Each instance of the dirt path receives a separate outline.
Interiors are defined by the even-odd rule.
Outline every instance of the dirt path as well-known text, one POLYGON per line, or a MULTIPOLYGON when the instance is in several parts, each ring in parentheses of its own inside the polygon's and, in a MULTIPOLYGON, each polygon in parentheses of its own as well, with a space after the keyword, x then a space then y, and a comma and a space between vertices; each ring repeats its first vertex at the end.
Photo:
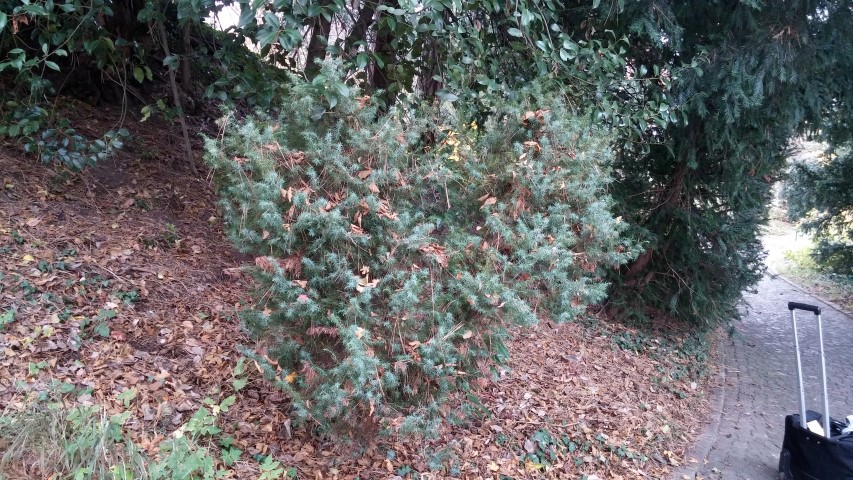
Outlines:
MULTIPOLYGON (((736 322, 737 334, 722 344, 724 378, 718 392, 717 408, 705 433, 698 441, 694 451, 699 462, 691 471, 677 473, 674 478, 763 480, 776 478, 777 464, 783 437, 785 415, 798 411, 798 401, 791 321, 786 302, 793 300, 822 306, 830 407, 832 417, 842 419, 853 412, 853 371, 850 367, 849 352, 853 342, 853 318, 813 297, 780 278, 767 276, 758 284, 758 293, 744 295, 747 306, 742 321, 736 322)), ((803 312, 797 316, 803 355, 807 408, 821 410, 819 358, 815 317, 811 313, 803 312)))

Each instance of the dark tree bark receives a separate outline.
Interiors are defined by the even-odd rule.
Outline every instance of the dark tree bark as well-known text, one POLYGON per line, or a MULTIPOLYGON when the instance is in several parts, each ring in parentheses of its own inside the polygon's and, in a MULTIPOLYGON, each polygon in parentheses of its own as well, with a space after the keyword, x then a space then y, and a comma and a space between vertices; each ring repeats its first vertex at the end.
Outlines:
POLYGON ((187 21, 184 25, 182 29, 183 57, 182 55, 182 75, 181 82, 185 93, 190 94, 191 88, 191 62, 190 58, 192 53, 191 34, 191 23, 187 21))
POLYGON ((113 16, 105 18, 104 26, 109 32, 118 37, 130 41, 136 40, 138 35, 147 35, 148 33, 144 26, 137 21, 137 17, 139 13, 145 5, 144 0, 119 0, 111 2, 111 7, 113 11, 113 16))
POLYGON ((387 69, 393 65, 393 57, 394 53, 391 48, 390 44, 393 37, 390 31, 382 25, 381 21, 384 15, 380 13, 378 22, 379 26, 374 48, 374 52, 384 61, 384 65, 381 67, 374 62, 370 78, 370 84, 374 89, 379 90, 387 91, 390 84, 390 80, 387 69))
POLYGON ((367 36, 370 28, 373 23, 373 19, 377 6, 382 5, 382 0, 376 3, 368 1, 363 3, 358 13, 358 18, 356 19, 352 30, 345 41, 344 47, 346 52, 351 56, 355 56, 358 52, 358 46, 354 44, 360 41, 368 41, 367 36))
MULTIPOLYGON (((177 84, 175 69, 168 68, 168 72, 173 99, 173 101, 179 112, 178 118, 182 129, 184 144, 184 150, 185 160, 188 164, 192 173, 197 176, 198 172, 194 162, 191 143, 180 96, 177 84)), ((164 24, 159 21, 157 27, 159 29, 162 46, 165 56, 169 56, 168 38, 164 24)))
MULTIPOLYGON (((313 19, 312 31, 307 49, 305 70, 306 74, 309 78, 317 74, 319 70, 319 66, 317 62, 323 60, 326 55, 326 46, 331 27, 331 21, 321 14, 313 19)), ((329 2, 325 1, 322 7, 328 6, 329 2)))

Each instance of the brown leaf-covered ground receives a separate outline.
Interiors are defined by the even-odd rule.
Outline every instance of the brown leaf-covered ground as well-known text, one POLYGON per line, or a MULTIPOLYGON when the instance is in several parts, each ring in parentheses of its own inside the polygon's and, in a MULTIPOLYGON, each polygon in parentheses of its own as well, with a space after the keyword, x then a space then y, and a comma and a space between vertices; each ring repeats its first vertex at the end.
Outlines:
MULTIPOLYGON (((154 456, 158 444, 193 414, 206 398, 220 399, 232 394, 232 371, 239 357, 238 345, 253 345, 240 328, 236 312, 249 300, 249 282, 238 269, 253 259, 239 255, 224 238, 211 180, 183 174, 171 158, 180 148, 180 139, 164 126, 133 123, 134 139, 118 157, 80 175, 40 163, 8 145, 0 148, 0 315, 14 308, 12 323, 0 326, 0 408, 19 409, 38 392, 52 391, 70 402, 103 405, 111 412, 132 411, 127 433, 154 456), (136 388, 136 397, 119 396, 136 388)), ((440 478, 603 478, 661 478, 681 462, 706 408, 709 376, 696 376, 708 363, 680 350, 688 333, 663 325, 653 334, 602 321, 591 311, 588 319, 560 326, 547 323, 515 332, 509 369, 500 371, 498 382, 483 381, 474 392, 480 403, 466 401, 463 394, 447 408, 448 420, 432 439, 381 439, 364 445, 310 436, 308 429, 290 424, 287 396, 269 386, 250 364, 248 385, 237 393, 237 403, 219 419, 221 427, 245 453, 230 470, 233 478, 257 478, 257 455, 270 455, 299 472, 299 478, 440 478)))

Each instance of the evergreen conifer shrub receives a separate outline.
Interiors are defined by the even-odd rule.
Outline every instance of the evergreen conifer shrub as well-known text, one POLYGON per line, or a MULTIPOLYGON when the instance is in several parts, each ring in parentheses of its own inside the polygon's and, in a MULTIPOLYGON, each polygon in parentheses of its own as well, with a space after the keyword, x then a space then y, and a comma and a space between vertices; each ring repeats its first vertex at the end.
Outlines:
POLYGON ((327 71, 311 84, 296 80, 278 118, 255 117, 239 124, 229 120, 222 139, 207 141, 207 160, 216 170, 228 235, 240 250, 257 256, 251 270, 258 286, 255 306, 241 313, 246 326, 259 343, 250 354, 290 396, 297 417, 331 429, 372 426, 375 431, 421 433, 444 414, 440 407, 450 396, 507 358, 507 326, 532 324, 542 317, 567 322, 605 296, 604 271, 626 262, 628 255, 620 221, 609 214, 607 138, 587 121, 574 114, 557 99, 536 94, 530 104, 505 105, 479 126, 447 110, 398 108, 381 115, 367 97, 341 83, 327 71))

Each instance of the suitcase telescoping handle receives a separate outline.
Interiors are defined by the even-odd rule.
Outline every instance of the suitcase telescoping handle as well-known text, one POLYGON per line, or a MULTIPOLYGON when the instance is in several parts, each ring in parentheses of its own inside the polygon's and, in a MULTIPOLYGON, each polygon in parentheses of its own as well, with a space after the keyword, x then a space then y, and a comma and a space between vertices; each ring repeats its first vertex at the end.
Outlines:
POLYGON ((792 311, 797 309, 802 310, 809 311, 817 315, 821 315, 821 310, 819 306, 817 306, 796 302, 788 302, 788 309, 792 311))
POLYGON ((802 369, 796 318, 795 310, 811 311, 817 318, 820 358, 821 356, 821 368, 824 410, 822 416, 823 422, 824 436, 829 439, 830 433, 830 428, 829 423, 830 417, 828 403, 827 383, 822 329, 821 310, 818 306, 795 302, 788 302, 788 308, 791 312, 795 346, 800 398, 800 423, 803 430, 807 429, 807 424, 805 398, 802 369))

